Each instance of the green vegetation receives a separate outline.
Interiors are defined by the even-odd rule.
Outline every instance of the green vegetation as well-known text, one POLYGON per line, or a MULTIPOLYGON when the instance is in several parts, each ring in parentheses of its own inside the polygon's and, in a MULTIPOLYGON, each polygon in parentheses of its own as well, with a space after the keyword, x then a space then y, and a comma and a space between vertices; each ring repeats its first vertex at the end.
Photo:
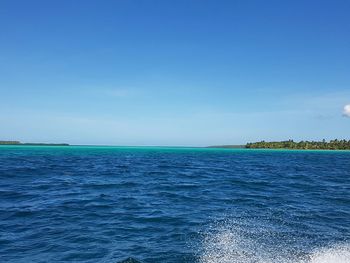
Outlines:
POLYGON ((0 141, 0 145, 20 145, 37 146, 69 146, 69 144, 63 143, 56 144, 48 143, 22 143, 19 141, 0 141))
POLYGON ((336 140, 331 140, 328 142, 324 140, 320 141, 306 141, 294 142, 293 140, 272 142, 266 142, 264 141, 252 143, 247 143, 245 147, 248 148, 260 148, 283 149, 311 149, 344 150, 350 150, 350 139, 349 141, 345 140, 340 140, 334 139, 336 140))
POLYGON ((18 141, 0 141, 0 145, 17 145, 22 144, 18 141))

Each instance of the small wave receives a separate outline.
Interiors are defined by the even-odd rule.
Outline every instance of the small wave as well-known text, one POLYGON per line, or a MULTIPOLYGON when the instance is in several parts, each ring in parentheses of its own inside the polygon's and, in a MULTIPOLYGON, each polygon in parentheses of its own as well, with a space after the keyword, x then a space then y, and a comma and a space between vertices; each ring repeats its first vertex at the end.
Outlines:
POLYGON ((131 257, 128 258, 122 261, 118 262, 119 263, 141 263, 141 262, 131 257))

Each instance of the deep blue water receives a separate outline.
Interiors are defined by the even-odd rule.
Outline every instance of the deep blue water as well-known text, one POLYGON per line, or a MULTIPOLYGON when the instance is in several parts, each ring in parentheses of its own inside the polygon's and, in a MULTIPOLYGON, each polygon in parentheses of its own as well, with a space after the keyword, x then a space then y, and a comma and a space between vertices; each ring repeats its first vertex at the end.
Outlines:
POLYGON ((318 262, 350 262, 350 151, 302 151, 178 148, 74 147, 0 146, 0 262, 115 262, 131 256, 145 262, 163 262, 167 263, 192 262, 212 263, 217 262, 318 262))

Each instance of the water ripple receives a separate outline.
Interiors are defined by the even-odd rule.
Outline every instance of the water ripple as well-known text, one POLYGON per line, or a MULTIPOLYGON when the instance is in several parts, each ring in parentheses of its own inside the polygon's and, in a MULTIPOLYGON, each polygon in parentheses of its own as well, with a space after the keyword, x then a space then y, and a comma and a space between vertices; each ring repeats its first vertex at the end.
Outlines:
POLYGON ((183 263, 187 262, 210 263, 218 262, 263 263, 273 262, 294 263, 349 263, 350 223, 350 152, 220 150, 210 149, 93 147, 1 147, 0 152, 0 262, 117 262, 132 256, 146 263, 183 263))

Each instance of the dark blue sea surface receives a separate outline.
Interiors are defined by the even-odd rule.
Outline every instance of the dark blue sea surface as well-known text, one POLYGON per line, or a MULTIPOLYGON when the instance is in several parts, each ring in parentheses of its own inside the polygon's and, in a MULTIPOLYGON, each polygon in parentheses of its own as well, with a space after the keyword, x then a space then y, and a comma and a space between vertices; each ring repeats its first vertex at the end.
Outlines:
POLYGON ((205 263, 268 262, 310 262, 315 263, 350 262, 350 151, 308 151, 229 149, 118 147, 86 147, 80 146, 64 147, 0 146, 0 262, 117 262, 131 256, 145 263, 163 262, 168 263, 195 262, 205 263))

